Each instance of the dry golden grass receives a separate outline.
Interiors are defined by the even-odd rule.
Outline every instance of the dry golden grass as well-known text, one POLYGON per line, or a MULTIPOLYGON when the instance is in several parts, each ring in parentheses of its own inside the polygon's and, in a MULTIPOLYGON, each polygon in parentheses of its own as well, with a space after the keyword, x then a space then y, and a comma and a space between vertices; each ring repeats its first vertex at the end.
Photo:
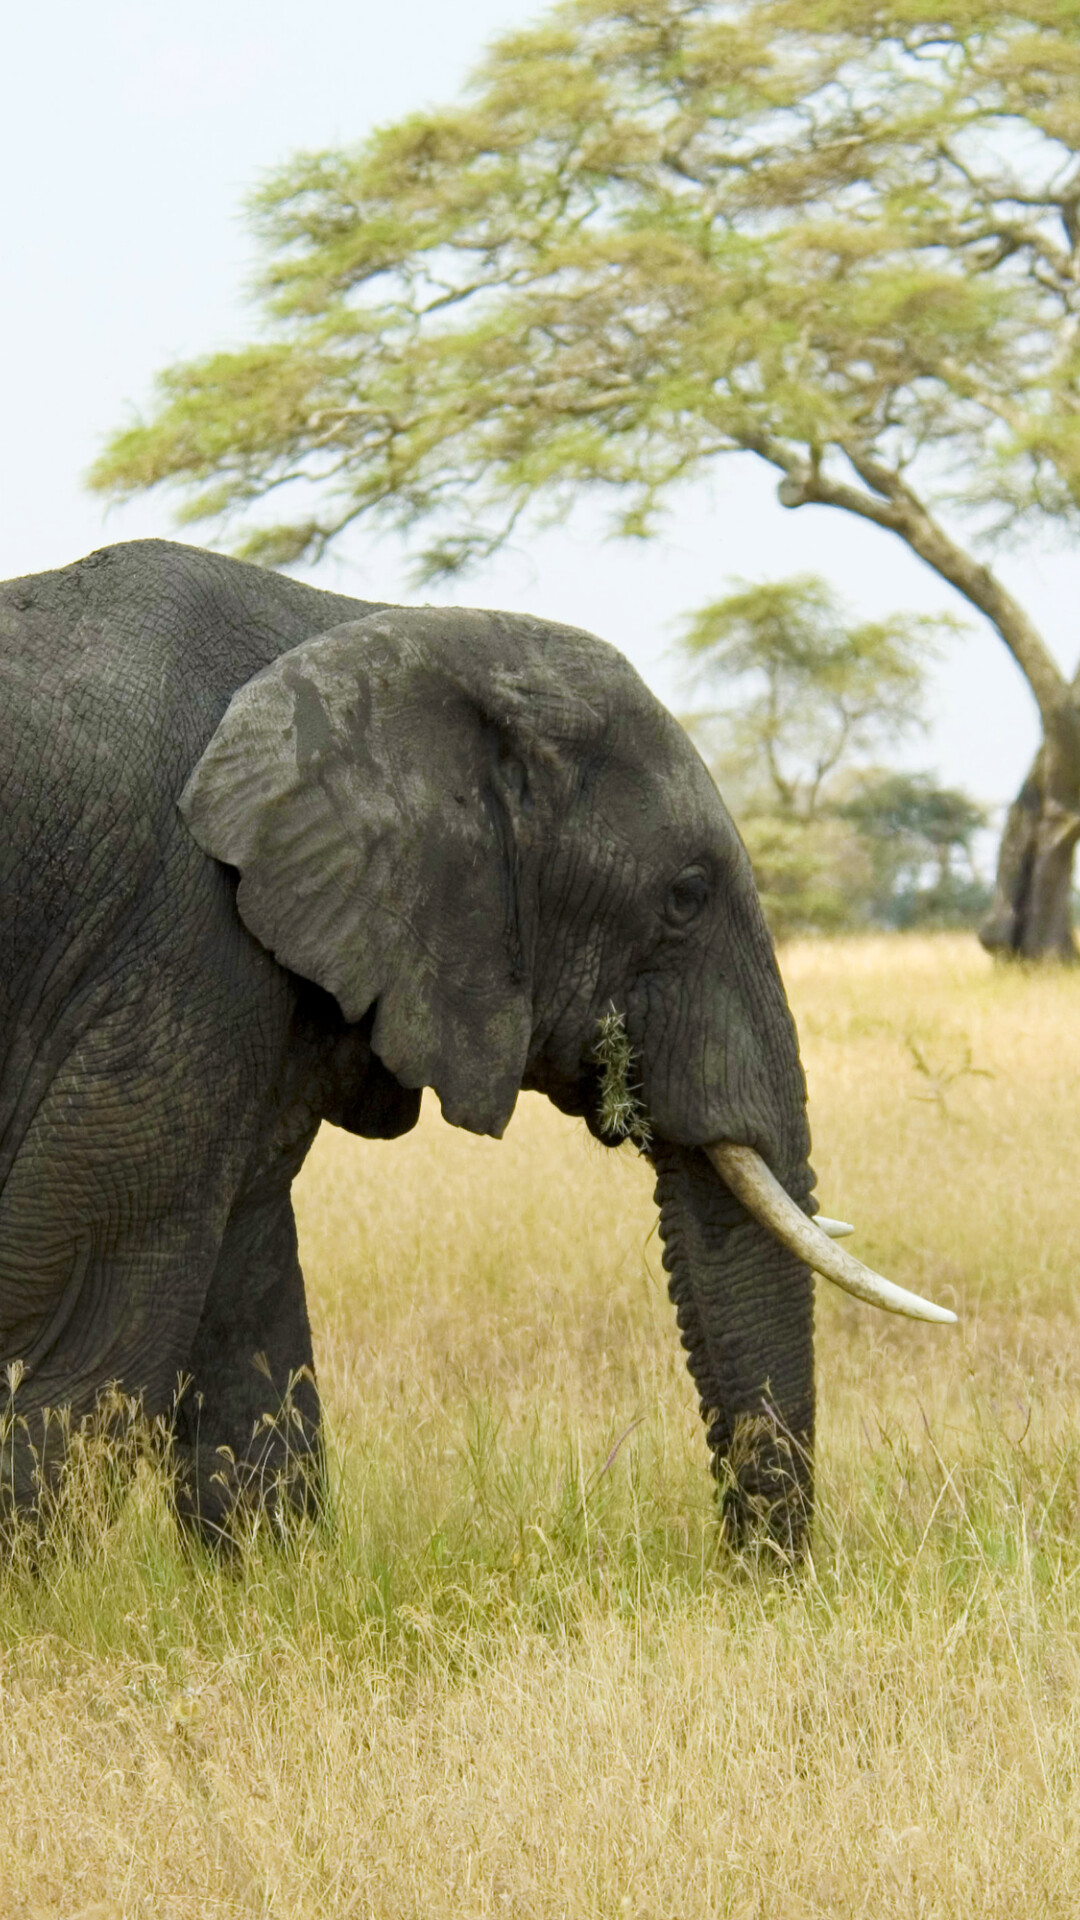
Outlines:
POLYGON ((325 1130, 299 1184, 298 1205, 335 1461, 334 1521, 275 1550, 261 1539, 231 1572, 178 1549, 159 1485, 145 1472, 117 1519, 95 1514, 95 1492, 34 1574, 16 1566, 0 1583, 0 1916, 225 1916, 644 1919, 1072 1915, 1080 1911, 1080 1306, 1073 1182, 1080 1144, 1080 977, 994 972, 967 938, 805 944, 783 958, 808 1066, 822 1204, 861 1223, 857 1251, 895 1278, 961 1308, 958 1330, 916 1328, 828 1296, 819 1305, 820 1515, 812 1566, 793 1579, 718 1554, 702 1438, 664 1289, 646 1169, 628 1151, 608 1156, 537 1100, 526 1099, 500 1146, 451 1132, 431 1112, 408 1141, 377 1146, 325 1130))

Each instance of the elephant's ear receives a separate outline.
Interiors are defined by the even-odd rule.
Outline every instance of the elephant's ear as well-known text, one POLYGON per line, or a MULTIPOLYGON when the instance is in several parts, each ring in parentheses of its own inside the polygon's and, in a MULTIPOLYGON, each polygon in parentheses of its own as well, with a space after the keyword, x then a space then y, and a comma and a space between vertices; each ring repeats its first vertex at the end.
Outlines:
POLYGON ((448 1120, 478 1132, 501 1134, 513 1110, 531 1038, 533 925, 527 852, 534 812, 529 747, 512 675, 499 671, 514 654, 508 624, 495 615, 397 608, 332 630, 289 651, 237 692, 185 789, 180 809, 201 848, 239 871, 238 910, 249 929, 285 966, 330 990, 351 1022, 377 1003, 371 1043, 387 1067, 407 1087, 433 1086, 448 1120))

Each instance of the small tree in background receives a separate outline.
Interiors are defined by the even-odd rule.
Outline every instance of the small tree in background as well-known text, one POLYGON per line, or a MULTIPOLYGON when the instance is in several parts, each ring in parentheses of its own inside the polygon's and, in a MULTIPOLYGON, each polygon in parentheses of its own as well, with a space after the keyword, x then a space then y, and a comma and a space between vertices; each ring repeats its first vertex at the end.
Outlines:
POLYGON ((972 837, 986 822, 984 810, 964 795, 937 787, 929 775, 886 772, 858 765, 919 729, 924 723, 925 672, 948 620, 898 614, 883 621, 853 623, 823 579, 801 575, 784 581, 740 584, 738 590, 701 610, 687 624, 682 642, 701 686, 723 691, 723 700, 691 722, 737 812, 769 921, 778 937, 809 928, 834 930, 855 925, 970 924, 989 899, 972 865, 972 837))
POLYGON ((814 821, 829 776, 878 747, 908 735, 923 724, 924 672, 946 621, 899 614, 882 621, 853 624, 825 581, 815 576, 797 576, 780 582, 742 583, 736 592, 703 608, 685 625, 683 645, 707 683, 722 680, 737 704, 724 715, 725 762, 749 802, 748 811, 763 811, 805 822, 814 821))
POLYGON ((826 812, 812 821, 761 812, 740 813, 738 823, 751 860, 763 910, 774 938, 778 941, 809 932, 838 933, 867 925, 862 908, 874 885, 875 870, 870 849, 857 829, 826 812))
POLYGON ((856 828, 869 850, 873 871, 870 911, 882 924, 903 927, 918 925, 943 927, 974 924, 989 906, 990 891, 977 871, 974 840, 988 825, 987 809, 959 790, 938 787, 927 774, 872 769, 856 773, 834 805, 835 816, 856 828))

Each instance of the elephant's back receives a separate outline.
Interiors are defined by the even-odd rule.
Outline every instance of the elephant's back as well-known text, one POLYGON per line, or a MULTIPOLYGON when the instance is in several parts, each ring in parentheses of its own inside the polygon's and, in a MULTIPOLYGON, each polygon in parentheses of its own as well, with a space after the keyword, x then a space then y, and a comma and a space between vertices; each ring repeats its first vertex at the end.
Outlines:
POLYGON ((201 550, 165 541, 139 541, 101 550, 65 569, 0 584, 0 812, 8 848, 28 842, 55 862, 61 859, 65 836, 111 838, 118 828, 130 863, 140 833, 174 812, 175 801, 235 690, 274 658, 313 634, 373 608, 201 550))
POLYGON ((204 861, 177 812, 176 800, 234 691, 279 653, 367 607, 201 550, 163 541, 140 541, 105 549, 67 568, 0 584, 0 1083, 15 1026, 50 1002, 55 1008, 92 989, 114 946, 187 869, 204 861))
POLYGON ((92 706, 120 734, 130 725, 150 726, 155 736, 199 754, 205 744, 204 715, 212 728, 235 690, 280 654, 322 630, 383 606, 317 590, 277 574, 200 549, 162 540, 142 540, 104 548, 63 569, 0 583, 0 680, 11 719, 41 710, 66 740, 92 706), (54 703, 63 696, 64 713, 54 703))

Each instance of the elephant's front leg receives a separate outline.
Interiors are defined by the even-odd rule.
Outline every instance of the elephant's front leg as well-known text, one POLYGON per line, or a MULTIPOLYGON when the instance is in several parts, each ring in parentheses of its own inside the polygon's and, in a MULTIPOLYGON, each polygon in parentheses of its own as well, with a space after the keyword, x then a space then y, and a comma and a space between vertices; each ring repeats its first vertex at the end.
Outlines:
POLYGON ((267 1185, 237 1201, 229 1219, 179 1397, 174 1428, 178 1462, 177 1507, 181 1518, 211 1539, 222 1539, 238 1509, 315 1511, 322 1483, 319 1399, 314 1376, 311 1338, 288 1181, 267 1185))

